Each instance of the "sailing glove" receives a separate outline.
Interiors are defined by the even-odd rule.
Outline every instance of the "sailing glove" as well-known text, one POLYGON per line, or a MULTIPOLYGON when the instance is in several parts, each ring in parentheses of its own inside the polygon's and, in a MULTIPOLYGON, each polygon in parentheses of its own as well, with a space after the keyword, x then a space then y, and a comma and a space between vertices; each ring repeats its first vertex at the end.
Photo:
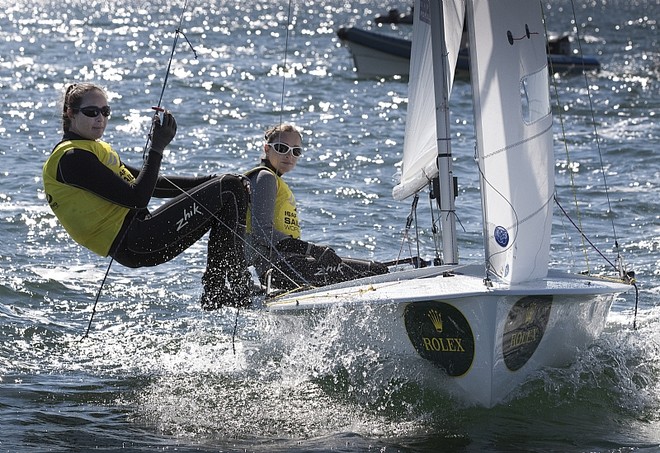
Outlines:
POLYGON ((176 120, 169 110, 163 113, 162 125, 159 114, 154 115, 150 150, 162 155, 164 149, 172 140, 176 134, 177 128, 176 120))

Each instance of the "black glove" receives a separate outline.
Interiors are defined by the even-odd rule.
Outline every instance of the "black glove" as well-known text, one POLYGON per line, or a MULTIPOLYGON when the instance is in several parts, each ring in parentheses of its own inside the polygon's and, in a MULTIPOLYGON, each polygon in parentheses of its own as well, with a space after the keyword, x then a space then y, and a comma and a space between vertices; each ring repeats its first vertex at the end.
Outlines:
POLYGON ((166 110, 163 114, 163 120, 161 125, 161 120, 158 114, 154 114, 151 144, 151 150, 162 155, 164 149, 172 140, 176 134, 177 128, 177 123, 171 112, 166 110))
POLYGON ((332 248, 325 246, 319 246, 310 244, 310 255, 316 259, 321 265, 326 266, 335 266, 339 265, 342 261, 341 257, 338 256, 332 248))

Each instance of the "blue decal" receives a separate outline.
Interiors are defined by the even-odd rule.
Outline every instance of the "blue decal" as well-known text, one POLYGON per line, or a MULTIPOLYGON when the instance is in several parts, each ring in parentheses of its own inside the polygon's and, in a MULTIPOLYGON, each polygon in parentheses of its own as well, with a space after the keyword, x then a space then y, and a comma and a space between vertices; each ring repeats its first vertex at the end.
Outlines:
POLYGON ((497 226, 494 231, 494 238, 498 245, 502 247, 506 247, 508 245, 509 241, 509 235, 507 231, 504 227, 498 226, 497 226))

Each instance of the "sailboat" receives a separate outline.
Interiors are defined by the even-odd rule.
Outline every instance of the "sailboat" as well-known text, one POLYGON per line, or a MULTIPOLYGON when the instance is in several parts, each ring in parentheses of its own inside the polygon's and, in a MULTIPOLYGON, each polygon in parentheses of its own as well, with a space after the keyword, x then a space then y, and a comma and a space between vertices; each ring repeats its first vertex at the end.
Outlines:
POLYGON ((569 365, 579 351, 594 342, 604 328, 614 297, 631 289, 622 270, 617 278, 607 279, 549 268, 554 191, 553 120, 551 111, 546 41, 539 2, 524 0, 416 0, 409 85, 409 99, 400 182, 393 189, 393 198, 402 201, 437 183, 442 232, 442 264, 395 271, 388 274, 267 298, 265 307, 277 316, 329 316, 336 307, 344 309, 346 327, 355 329, 349 340, 353 349, 363 345, 422 365, 424 383, 436 386, 468 404, 491 407, 505 401, 540 368, 569 365), (463 264, 459 262, 455 205, 456 182, 453 175, 449 111, 448 105, 464 21, 468 27, 471 52, 471 72, 476 134, 476 162, 480 176, 484 245, 484 262, 463 264), (368 322, 357 322, 368 316, 368 322))

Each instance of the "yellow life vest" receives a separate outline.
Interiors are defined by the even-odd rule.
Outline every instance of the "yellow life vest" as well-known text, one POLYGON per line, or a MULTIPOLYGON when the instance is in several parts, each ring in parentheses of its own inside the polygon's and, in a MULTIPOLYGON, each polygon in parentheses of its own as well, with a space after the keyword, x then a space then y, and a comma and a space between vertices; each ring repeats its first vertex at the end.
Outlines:
MULTIPOLYGON (((268 170, 276 177, 277 191, 274 211, 273 226, 276 230, 296 239, 300 239, 301 235, 300 226, 298 222, 295 198, 287 183, 271 169, 265 166, 260 166, 246 172, 245 175, 249 176, 261 170, 268 170)), ((247 232, 252 233, 251 220, 251 210, 248 210, 247 217, 247 232)))
POLYGON ((107 256, 114 241, 130 209, 108 201, 89 191, 59 182, 57 178, 57 170, 60 159, 69 149, 81 149, 91 152, 108 168, 128 182, 135 181, 133 176, 121 163, 118 155, 106 142, 87 140, 65 140, 57 145, 43 167, 43 181, 47 200, 52 210, 68 233, 75 241, 94 252, 102 256, 107 256))

